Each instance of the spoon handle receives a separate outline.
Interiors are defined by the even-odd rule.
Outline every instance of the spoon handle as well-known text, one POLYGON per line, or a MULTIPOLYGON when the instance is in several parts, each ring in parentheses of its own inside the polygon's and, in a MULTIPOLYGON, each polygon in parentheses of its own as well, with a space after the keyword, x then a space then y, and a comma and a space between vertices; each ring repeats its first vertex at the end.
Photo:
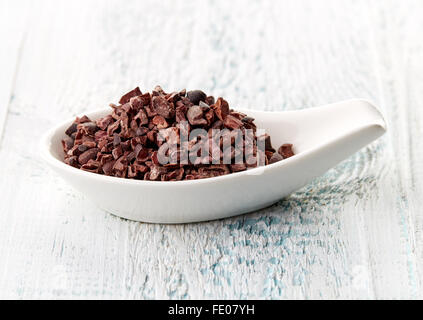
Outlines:
POLYGON ((297 114, 300 129, 298 133, 300 137, 298 143, 298 147, 305 150, 321 147, 324 145, 336 143, 337 147, 331 150, 332 153, 351 154, 357 151, 362 147, 384 134, 386 130, 386 125, 383 117, 380 111, 371 103, 367 101, 356 99, 305 110, 297 114))

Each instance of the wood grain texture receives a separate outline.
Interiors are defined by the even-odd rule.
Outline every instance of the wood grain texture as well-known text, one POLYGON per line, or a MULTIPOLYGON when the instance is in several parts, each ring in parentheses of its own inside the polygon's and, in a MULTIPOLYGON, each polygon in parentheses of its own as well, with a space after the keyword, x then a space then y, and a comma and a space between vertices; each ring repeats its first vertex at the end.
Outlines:
POLYGON ((23 43, 25 38, 26 23, 26 19, 28 12, 28 7, 24 7, 22 11, 16 4, 9 2, 0 2, 0 38, 2 41, 2 49, 0 52, 0 83, 2 87, 0 91, 0 144, 2 136, 10 102, 14 98, 13 93, 21 55, 23 43), (15 19, 20 16, 22 19, 15 19))
POLYGON ((423 298, 423 218, 421 213, 423 184, 422 144, 423 98, 423 4, 421 0, 353 1, 160 1, 73 1, 1 2, 0 68, 7 71, 0 75, 0 129, 3 133, 0 151, 0 298, 45 298, 182 299, 205 298, 313 299, 423 298), (117 101, 121 93, 137 85, 150 91, 158 83, 166 89, 202 88, 207 92, 226 97, 233 107, 279 110, 304 108, 356 97, 371 99, 382 108, 388 123, 388 134, 289 197, 268 208, 246 215, 213 222, 181 225, 156 225, 132 222, 109 215, 97 208, 48 169, 39 158, 37 142, 45 129, 60 120, 117 101), (4 32, 6 25, 14 32, 4 32))

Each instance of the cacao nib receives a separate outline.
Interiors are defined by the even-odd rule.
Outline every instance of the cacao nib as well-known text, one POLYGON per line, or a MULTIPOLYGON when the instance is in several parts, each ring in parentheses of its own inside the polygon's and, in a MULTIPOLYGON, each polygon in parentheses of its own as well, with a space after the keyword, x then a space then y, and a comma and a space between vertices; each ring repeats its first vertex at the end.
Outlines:
POLYGON ((81 154, 78 158, 78 162, 82 165, 86 164, 89 160, 95 159, 97 156, 97 152, 100 150, 97 148, 91 148, 93 149, 89 149, 81 154))
POLYGON ((145 125, 148 124, 149 121, 146 113, 144 110, 140 109, 136 116, 135 115, 134 120, 140 119, 140 123, 141 125, 145 125))
POLYGON ((205 103, 206 103, 210 106, 214 104, 215 102, 215 100, 213 96, 209 96, 205 99, 205 103))
POLYGON ((121 141, 121 136, 120 138, 119 134, 115 133, 113 135, 113 146, 116 147, 120 145, 121 141))
POLYGON ((97 126, 102 130, 106 130, 109 125, 113 122, 113 117, 111 115, 107 115, 106 117, 101 118, 97 120, 96 121, 97 126))
POLYGON ((130 101, 130 98, 137 96, 140 96, 142 94, 139 88, 140 87, 136 87, 136 88, 132 90, 124 95, 123 95, 119 101, 120 104, 124 104, 130 101))
POLYGON ((283 160, 283 158, 279 153, 275 153, 270 157, 269 161, 269 165, 270 164, 283 160))
POLYGON ((214 110, 217 117, 222 121, 224 121, 229 113, 229 106, 227 102, 222 98, 220 97, 214 105, 212 105, 212 107, 214 110))
POLYGON ((65 158, 64 162, 67 164, 77 168, 79 168, 78 158, 76 156, 73 156, 65 158))
POLYGON ((121 157, 123 153, 122 147, 120 145, 118 146, 112 150, 112 155, 115 160, 121 157))
POLYGON ((207 120, 203 118, 203 111, 201 107, 197 105, 194 105, 190 107, 187 112, 187 117, 190 124, 195 125, 203 125, 207 124, 207 120))
POLYGON ((242 121, 231 115, 227 115, 224 121, 224 125, 226 128, 233 129, 238 129, 242 127, 243 125, 242 121))
POLYGON ((294 155, 294 153, 292 149, 292 144, 284 144, 278 149, 278 153, 285 159, 290 157, 294 155))
POLYGON ((81 130, 83 134, 88 135, 94 134, 97 129, 97 127, 96 123, 92 122, 87 122, 80 124, 77 126, 78 130, 81 130))
POLYGON ((99 119, 92 120, 85 116, 76 119, 65 131, 66 137, 61 141, 65 163, 76 168, 89 172, 124 178, 144 180, 165 181, 193 180, 219 176, 251 169, 261 165, 271 164, 293 156, 292 144, 284 144, 276 151, 272 146, 270 136, 266 134, 257 137, 254 119, 242 113, 229 108, 228 102, 221 97, 216 99, 199 90, 166 93, 160 86, 156 86, 152 92, 142 94, 138 87, 122 96, 118 105, 110 103, 111 113, 99 119), (249 137, 246 132, 253 133, 249 137))
POLYGON ((165 118, 159 115, 153 117, 152 122, 155 126, 156 124, 157 129, 163 129, 168 127, 168 123, 167 123, 165 118))
POLYGON ((90 172, 97 173, 99 172, 99 162, 95 161, 91 159, 87 162, 88 163, 82 165, 81 168, 82 170, 90 172))
POLYGON ((102 167, 103 172, 107 175, 111 175, 112 174, 112 170, 115 163, 115 161, 109 161, 105 163, 104 163, 102 167))
POLYGON ((243 163, 241 164, 231 164, 230 167, 232 171, 232 172, 236 172, 243 171, 247 169, 246 165, 243 163))
POLYGON ((200 90, 195 90, 191 91, 188 91, 186 95, 187 95, 187 97, 194 105, 198 105, 200 102, 201 101, 205 102, 207 97, 207 95, 203 92, 200 90))
POLYGON ((166 99, 161 96, 154 96, 152 100, 152 102, 153 112, 164 117, 165 118, 170 118, 172 112, 173 107, 172 109, 171 103, 167 102, 166 99))
POLYGON ((62 147, 65 153, 66 153, 73 147, 74 143, 74 139, 70 138, 71 137, 66 137, 66 138, 62 140, 62 147))
POLYGON ((66 135, 70 136, 75 132, 77 131, 77 124, 75 121, 65 132, 66 135))

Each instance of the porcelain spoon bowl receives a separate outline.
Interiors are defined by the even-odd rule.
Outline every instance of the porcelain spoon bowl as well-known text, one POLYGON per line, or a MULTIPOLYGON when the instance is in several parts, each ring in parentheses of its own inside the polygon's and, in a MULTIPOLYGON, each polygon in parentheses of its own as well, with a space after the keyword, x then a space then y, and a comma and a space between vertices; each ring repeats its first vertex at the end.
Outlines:
MULTIPOLYGON (((64 163, 61 141, 65 136, 64 131, 74 121, 74 117, 47 132, 42 141, 42 155, 49 165, 61 176, 104 210, 120 217, 132 220, 155 223, 184 223, 219 219, 253 211, 273 204, 306 184, 355 152, 385 133, 386 127, 383 117, 374 105, 364 100, 351 100, 324 106, 296 111, 270 112, 247 110, 239 110, 254 118, 258 128, 264 129, 271 137, 273 146, 277 147, 284 143, 293 143, 295 156, 270 165, 218 177, 197 180, 168 182, 135 180, 112 177, 79 170, 64 163)), ((94 120, 109 113, 109 109, 86 114, 94 120)))

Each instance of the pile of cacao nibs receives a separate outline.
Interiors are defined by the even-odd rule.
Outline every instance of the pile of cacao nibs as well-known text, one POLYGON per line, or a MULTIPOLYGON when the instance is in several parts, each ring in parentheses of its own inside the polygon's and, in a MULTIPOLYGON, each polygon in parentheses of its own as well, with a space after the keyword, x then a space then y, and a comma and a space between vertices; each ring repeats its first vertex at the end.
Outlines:
POLYGON ((266 134, 256 136, 257 129, 253 118, 229 108, 228 104, 221 96, 217 100, 212 96, 208 96, 200 90, 166 93, 158 86, 150 93, 142 93, 138 87, 121 97, 119 105, 111 104, 112 112, 103 118, 92 120, 85 116, 77 118, 65 132, 67 136, 62 142, 64 154, 64 163, 89 172, 130 179, 166 181, 188 180, 214 177, 250 169, 262 165, 266 165, 285 159, 294 155, 291 144, 284 144, 276 151, 271 144, 270 137, 266 134), (205 144, 217 146, 218 152, 214 148, 204 149, 205 144), (193 136, 189 134, 200 129, 200 134, 193 136), (159 156, 166 156, 169 161, 163 162, 159 156), (226 136, 228 142, 225 146, 222 142, 226 136), (246 139, 247 132, 251 132, 250 139, 246 139), (216 143, 215 132, 220 132, 216 143), (182 142, 182 136, 187 137, 186 141, 182 142), (258 149, 260 142, 263 147, 258 149), (183 159, 183 154, 189 155, 183 159))

